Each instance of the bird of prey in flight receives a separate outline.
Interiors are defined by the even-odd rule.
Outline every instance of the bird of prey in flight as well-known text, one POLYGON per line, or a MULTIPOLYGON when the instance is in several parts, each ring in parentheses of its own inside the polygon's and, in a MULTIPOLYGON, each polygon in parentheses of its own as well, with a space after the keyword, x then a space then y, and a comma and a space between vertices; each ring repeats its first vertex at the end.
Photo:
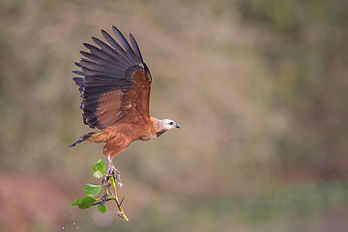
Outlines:
POLYGON ((81 136, 75 143, 69 146, 75 146, 84 141, 92 143, 106 143, 102 150, 105 157, 107 166, 106 171, 106 175, 114 175, 119 181, 119 172, 112 163, 112 159, 126 149, 130 143, 139 140, 148 141, 156 138, 171 129, 176 128, 180 128, 179 124, 169 119, 160 119, 150 116, 149 109, 149 103, 152 80, 149 68, 144 62, 137 43, 132 34, 129 35, 130 44, 120 31, 114 25, 112 28, 113 32, 119 41, 119 43, 109 34, 103 30, 100 31, 106 42, 94 37, 92 39, 96 45, 92 45, 87 43, 82 44, 90 51, 80 51, 82 57, 79 62, 74 63, 81 69, 73 72, 81 77, 73 77, 73 79, 79 88, 80 94, 83 123, 98 130, 81 136))

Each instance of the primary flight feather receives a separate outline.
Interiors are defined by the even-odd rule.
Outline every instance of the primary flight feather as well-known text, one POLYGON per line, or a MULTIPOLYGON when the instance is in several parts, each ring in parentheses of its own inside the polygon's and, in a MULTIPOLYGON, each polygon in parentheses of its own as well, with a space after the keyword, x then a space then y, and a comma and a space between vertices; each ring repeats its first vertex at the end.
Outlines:
POLYGON ((112 29, 120 44, 110 35, 102 29, 101 33, 106 42, 94 37, 91 38, 97 46, 86 43, 82 44, 90 51, 80 51, 82 57, 79 62, 75 62, 76 66, 81 69, 73 72, 81 77, 73 78, 80 91, 83 122, 87 125, 92 128, 98 129, 100 131, 87 133, 79 138, 71 147, 85 141, 92 143, 106 143, 102 150, 107 162, 107 174, 115 174, 119 173, 114 167, 111 161, 114 157, 125 150, 131 142, 138 140, 147 141, 158 137, 167 131, 174 128, 180 128, 180 125, 169 119, 158 119, 150 116, 149 109, 149 102, 151 89, 152 79, 149 69, 144 62, 138 45, 132 34, 129 35, 131 45, 119 30, 114 25, 112 29))

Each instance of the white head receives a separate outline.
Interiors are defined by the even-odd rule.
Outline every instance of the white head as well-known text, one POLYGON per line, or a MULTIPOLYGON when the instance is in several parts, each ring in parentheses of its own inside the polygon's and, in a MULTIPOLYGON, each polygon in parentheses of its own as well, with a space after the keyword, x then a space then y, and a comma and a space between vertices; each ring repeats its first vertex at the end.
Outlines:
POLYGON ((172 120, 168 119, 161 119, 163 120, 158 120, 159 124, 160 124, 159 126, 161 130, 165 130, 165 131, 175 128, 180 128, 180 125, 172 120))
POLYGON ((158 137, 164 133, 171 129, 178 128, 180 128, 180 125, 172 120, 168 119, 159 119, 151 117, 153 121, 155 121, 157 125, 157 129, 156 133, 157 137, 158 137))

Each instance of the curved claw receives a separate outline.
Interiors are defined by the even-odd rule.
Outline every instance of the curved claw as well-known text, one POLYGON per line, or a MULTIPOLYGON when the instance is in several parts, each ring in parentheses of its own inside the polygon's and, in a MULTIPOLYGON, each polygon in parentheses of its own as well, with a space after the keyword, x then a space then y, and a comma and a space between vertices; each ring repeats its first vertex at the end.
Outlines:
POLYGON ((120 188, 121 186, 122 188, 123 184, 121 180, 120 174, 117 174, 115 179, 117 182, 120 188))
POLYGON ((122 187, 123 186, 120 175, 120 171, 116 169, 111 161, 107 158, 106 157, 107 165, 105 175, 105 177, 103 179, 103 184, 106 183, 107 183, 109 177, 108 176, 112 175, 117 182, 120 187, 122 187))

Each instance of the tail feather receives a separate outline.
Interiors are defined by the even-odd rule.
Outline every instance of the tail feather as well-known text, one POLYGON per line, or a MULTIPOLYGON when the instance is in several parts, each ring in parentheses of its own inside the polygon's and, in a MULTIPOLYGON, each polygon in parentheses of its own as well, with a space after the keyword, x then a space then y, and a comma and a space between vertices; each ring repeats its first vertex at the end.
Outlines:
POLYGON ((92 135, 96 133, 97 132, 92 132, 88 133, 82 136, 75 142, 68 147, 73 147, 80 143, 81 143, 86 140, 90 138, 92 135))

